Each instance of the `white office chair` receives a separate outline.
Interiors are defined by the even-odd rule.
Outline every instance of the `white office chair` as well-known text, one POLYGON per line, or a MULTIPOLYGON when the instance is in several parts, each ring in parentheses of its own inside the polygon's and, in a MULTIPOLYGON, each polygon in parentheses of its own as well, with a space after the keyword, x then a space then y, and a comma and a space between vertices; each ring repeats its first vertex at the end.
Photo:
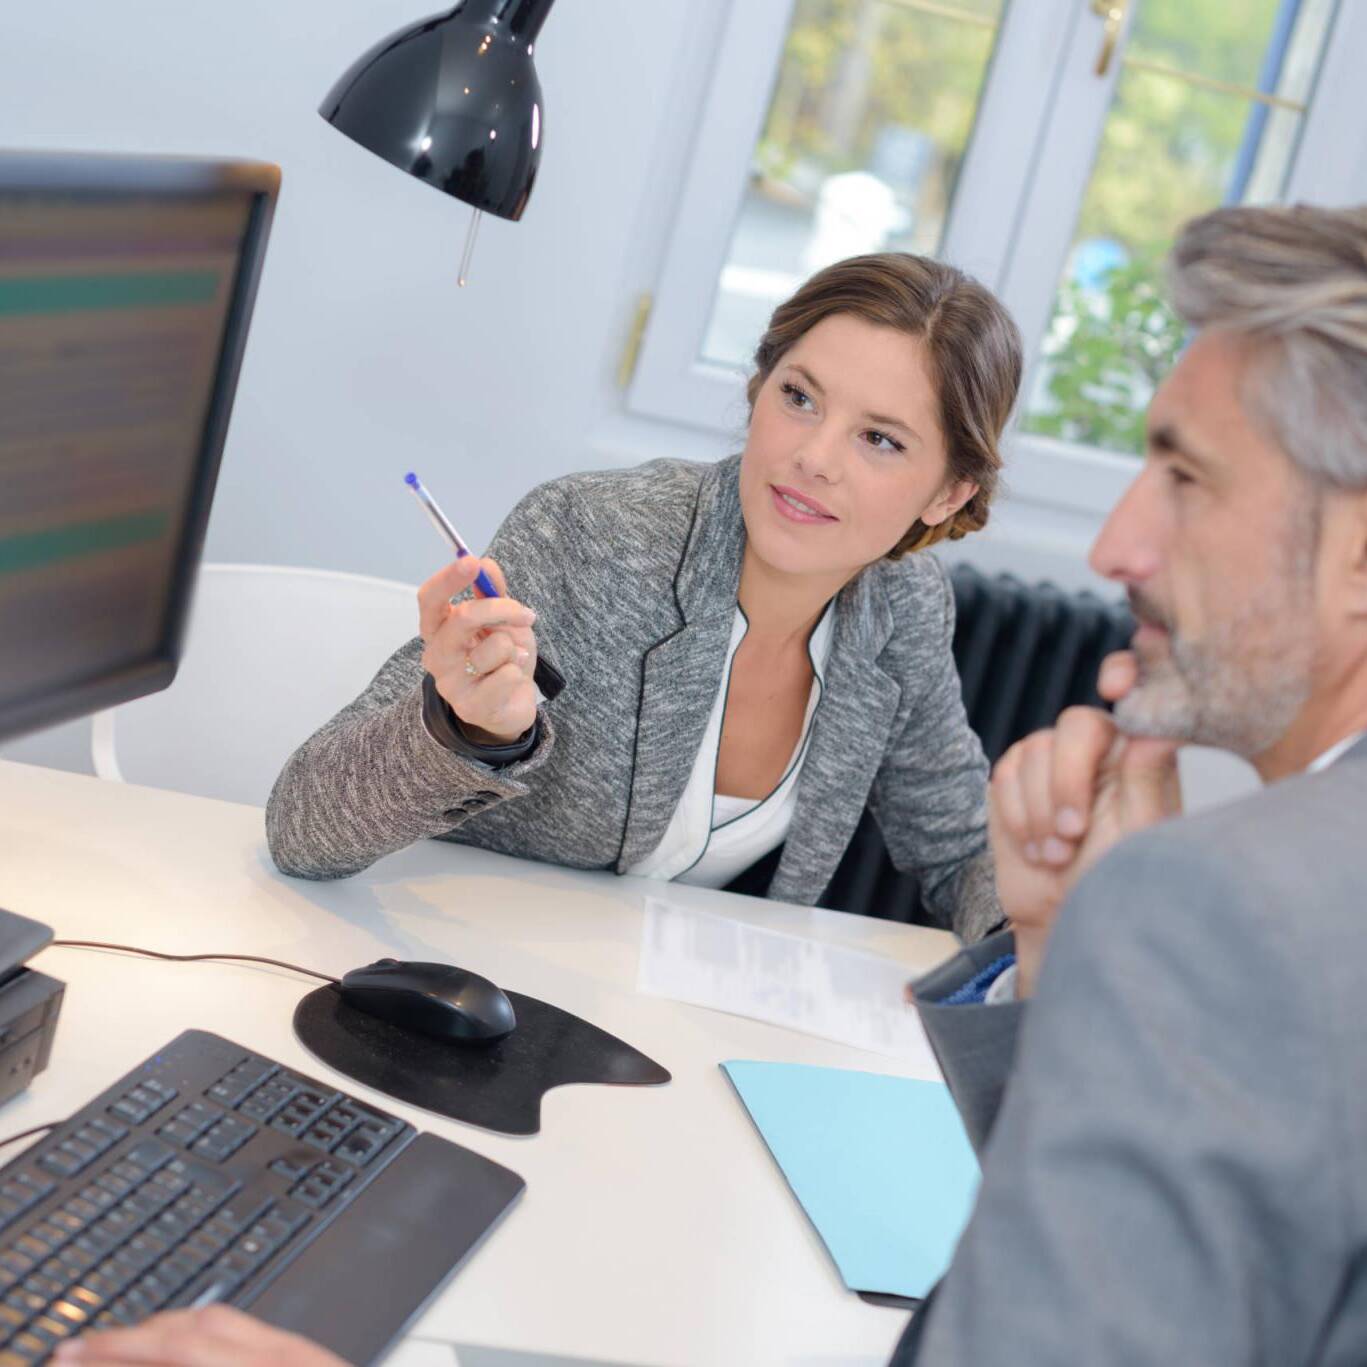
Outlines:
POLYGON ((92 760, 98 777, 264 806, 276 776, 294 749, 365 687, 391 653, 417 633, 416 589, 396 582, 341 572, 275 566, 206 564, 201 568, 180 670, 169 689, 97 714, 92 729, 92 760))

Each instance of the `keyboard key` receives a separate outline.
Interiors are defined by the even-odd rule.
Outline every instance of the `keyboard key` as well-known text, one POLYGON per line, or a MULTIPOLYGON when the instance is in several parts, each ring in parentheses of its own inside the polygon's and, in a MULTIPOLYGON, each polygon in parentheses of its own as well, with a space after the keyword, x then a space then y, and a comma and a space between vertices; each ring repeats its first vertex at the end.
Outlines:
POLYGON ((38 1160, 40 1166, 57 1176, 65 1178, 73 1176, 80 1172, 86 1163, 70 1153, 59 1148, 45 1155, 38 1160))
POLYGON ((112 1172, 107 1172, 96 1179, 96 1185, 117 1198, 121 1198, 129 1194, 134 1188, 134 1184, 118 1176, 112 1172))
POLYGON ((178 1158, 166 1166, 166 1173, 182 1178, 193 1188, 199 1188, 201 1194, 218 1195, 238 1186, 236 1179, 216 1169, 194 1161, 183 1158, 178 1158))
POLYGON ((22 1314, 25 1322, 45 1310, 48 1303, 47 1298, 21 1287, 15 1289, 5 1296, 4 1303, 22 1314))
POLYGON ((49 1302, 61 1293, 66 1288, 63 1282, 38 1274, 32 1274, 23 1284, 24 1289, 44 1298, 45 1302, 49 1302))
POLYGON ((48 1178, 20 1171, 13 1179, 16 1189, 28 1193, 26 1204, 31 1205, 51 1194, 56 1188, 56 1184, 48 1178))
POLYGON ((74 1280, 99 1262, 101 1256, 87 1249, 80 1249, 73 1243, 63 1249, 57 1259, 68 1271, 71 1279, 74 1280))
POLYGON ((69 1289, 67 1296, 69 1300, 85 1309, 88 1316, 92 1316, 100 1310, 106 1303, 106 1298, 86 1282, 69 1289))
POLYGON ((25 1332, 30 1335, 53 1346, 76 1332, 76 1326, 49 1316, 44 1316, 32 1323, 25 1332))
POLYGON ((12 1345, 0 1351, 0 1367, 28 1367, 28 1364, 38 1362, 45 1353, 46 1348, 34 1353, 26 1354, 17 1347, 12 1345))
POLYGON ((256 1133, 256 1127, 248 1122, 232 1116, 215 1125, 192 1146, 192 1152, 218 1162, 224 1161, 231 1156, 256 1133))
POLYGON ((82 1229, 95 1220, 103 1211, 101 1206, 82 1195, 70 1199, 62 1206, 62 1211, 76 1219, 80 1224, 82 1229))
POLYGON ((101 1136, 107 1148, 120 1141, 126 1137, 128 1132, 123 1126, 110 1121, 103 1117, 97 1116, 90 1119, 83 1130, 92 1132, 101 1136))
POLYGON ((215 1245, 216 1251, 220 1251, 228 1246, 236 1236, 237 1230, 232 1226, 224 1222, 215 1216, 202 1225, 194 1237, 215 1245))
POLYGON ((121 1236, 109 1230, 103 1229, 97 1224, 88 1230, 74 1242, 74 1246, 100 1257, 110 1253, 121 1241, 121 1236))
POLYGON ((334 1156, 342 1158, 359 1166, 366 1166, 384 1148, 399 1130, 399 1126, 377 1121, 368 1121, 344 1140, 334 1152, 334 1156))
POLYGON ((176 1156, 176 1150, 154 1138, 148 1138, 138 1144, 125 1154, 125 1160, 149 1173, 157 1172, 176 1156))
POLYGON ((205 1092, 211 1099, 230 1107, 235 1106, 265 1082, 274 1076, 278 1070, 276 1066, 260 1060, 244 1060, 205 1092))
POLYGON ((106 1303, 119 1293, 122 1284, 119 1277, 101 1267, 86 1276, 82 1282, 82 1287, 106 1303))
POLYGON ((55 1320, 70 1325, 72 1329, 77 1329, 85 1325, 90 1317, 87 1308, 69 1299, 64 1299, 55 1303, 51 1308, 50 1315, 55 1320))
POLYGON ((7 1303, 0 1302, 0 1332, 7 1336, 23 1328, 28 1321, 29 1316, 21 1310, 7 1303))
POLYGON ((106 1209, 113 1205, 116 1199, 114 1194, 103 1188, 92 1184, 82 1189, 78 1198, 101 1210, 106 1209))
POLYGON ((199 1221, 194 1215, 183 1214, 174 1207, 160 1215, 152 1227, 157 1234, 173 1243, 178 1242, 192 1231, 199 1221))
POLYGON ((238 1108, 239 1114, 263 1122, 269 1121, 298 1094, 300 1089, 290 1082, 276 1078, 267 1082, 241 1102, 238 1108))

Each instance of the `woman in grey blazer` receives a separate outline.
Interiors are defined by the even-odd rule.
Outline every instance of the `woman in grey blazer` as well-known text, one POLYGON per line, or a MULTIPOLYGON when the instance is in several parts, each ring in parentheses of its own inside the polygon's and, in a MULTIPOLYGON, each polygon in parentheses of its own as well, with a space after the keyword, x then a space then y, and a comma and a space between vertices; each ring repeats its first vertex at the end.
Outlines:
POLYGON ((929 917, 971 941, 1000 920, 985 844, 985 756, 966 721, 952 655, 953 598, 943 570, 925 548, 984 526, 1000 463, 998 442, 1016 396, 1021 367, 1020 335, 1000 304, 976 282, 933 260, 895 253, 850 259, 820 272, 776 311, 756 354, 745 451, 713 465, 661 459, 633 469, 571 475, 534 488, 507 517, 483 563, 508 595, 494 600, 468 595, 477 562, 457 560, 419 590, 421 635, 396 651, 364 692, 294 753, 277 782, 266 814, 271 853, 282 872, 309 878, 343 877, 416 840, 434 837, 563 865, 720 883, 733 861, 784 847, 766 892, 775 899, 813 904, 827 885, 867 802, 873 807, 894 862, 919 876, 929 917))

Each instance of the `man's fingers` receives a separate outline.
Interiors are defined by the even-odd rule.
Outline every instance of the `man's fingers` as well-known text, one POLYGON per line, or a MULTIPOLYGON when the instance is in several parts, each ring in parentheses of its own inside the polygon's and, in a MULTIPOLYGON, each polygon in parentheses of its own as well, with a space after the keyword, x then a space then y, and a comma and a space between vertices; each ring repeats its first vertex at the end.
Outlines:
POLYGON ((420 633, 424 641, 430 641, 447 619, 451 599, 464 592, 473 582, 480 564, 472 557, 463 557, 444 567, 421 585, 418 591, 420 633))
POLYGON ((1023 795, 1020 788, 1019 771, 1021 758, 1020 745, 1012 747, 998 762, 993 771, 989 791, 989 801, 994 821, 1014 843, 1022 847, 1028 840, 1028 819, 1023 795))
POLYGON ((1074 707, 1066 710, 1060 717, 1056 726, 1051 781, 1051 802, 1055 835, 1070 840, 1079 839, 1086 833, 1103 764, 1114 743, 1117 732, 1114 722, 1107 713, 1095 708, 1074 707))
POLYGON ((1028 839, 1037 845, 1055 833, 1051 775, 1053 763, 1054 735, 1048 731, 1040 731, 1026 738, 1021 744, 1022 753, 1019 774, 1019 786, 1027 812, 1028 839))
POLYGON ((1110 654, 1103 660, 1098 677, 1098 694, 1107 702, 1117 702, 1129 694, 1138 682, 1138 659, 1133 651, 1125 650, 1110 654))
POLYGON ((1177 763, 1179 742, 1155 738, 1128 738, 1120 762, 1120 774, 1123 786, 1127 824, 1147 825, 1173 814, 1180 809, 1181 802, 1177 763))

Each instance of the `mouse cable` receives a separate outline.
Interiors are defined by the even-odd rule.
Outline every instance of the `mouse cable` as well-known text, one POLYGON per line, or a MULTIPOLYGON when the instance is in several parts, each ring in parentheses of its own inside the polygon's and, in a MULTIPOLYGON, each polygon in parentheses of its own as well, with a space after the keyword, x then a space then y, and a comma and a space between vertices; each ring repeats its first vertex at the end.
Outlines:
POLYGON ((48 1132, 61 1126, 66 1121, 56 1121, 34 1127, 13 1135, 0 1139, 0 1148, 2 1148, 32 1136, 48 1132))
POLYGON ((316 978, 337 986, 340 981, 337 977, 275 959, 258 956, 234 954, 176 954, 157 951, 129 945, 81 940, 53 939, 43 948, 82 948, 118 951, 162 960, 182 962, 203 961, 234 961, 255 963, 278 967, 316 978))

